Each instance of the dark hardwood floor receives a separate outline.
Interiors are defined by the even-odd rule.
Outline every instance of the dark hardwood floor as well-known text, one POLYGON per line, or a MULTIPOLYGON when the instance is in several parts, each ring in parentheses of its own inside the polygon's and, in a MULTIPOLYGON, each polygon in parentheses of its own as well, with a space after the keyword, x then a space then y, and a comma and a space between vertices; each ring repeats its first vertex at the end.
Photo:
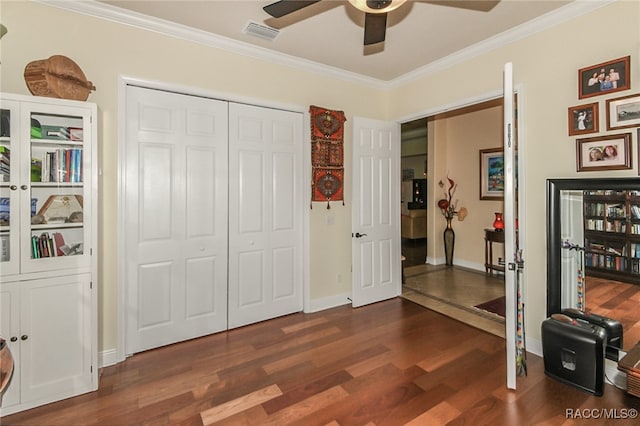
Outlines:
MULTIPOLYGON (((567 410, 589 410, 580 413, 592 414, 594 409, 620 410, 640 407, 640 400, 607 384, 604 397, 596 397, 544 376, 542 358, 529 354, 528 359, 529 376, 518 378, 516 392, 505 388, 505 340, 399 298, 356 309, 346 306, 311 314, 296 314, 134 355, 123 363, 103 369, 98 391, 2 418, 2 425, 199 425, 206 424, 283 425, 287 424, 312 425, 534 425, 581 424, 566 418, 567 410)), ((581 423, 591 425, 614 424, 637 424, 637 419, 623 420, 596 419, 581 423)))
POLYGON ((586 290, 586 311, 619 320, 623 328, 623 350, 630 351, 636 344, 640 343, 640 310, 638 306, 640 302, 640 285, 627 283, 589 276, 586 276, 585 284, 586 290))

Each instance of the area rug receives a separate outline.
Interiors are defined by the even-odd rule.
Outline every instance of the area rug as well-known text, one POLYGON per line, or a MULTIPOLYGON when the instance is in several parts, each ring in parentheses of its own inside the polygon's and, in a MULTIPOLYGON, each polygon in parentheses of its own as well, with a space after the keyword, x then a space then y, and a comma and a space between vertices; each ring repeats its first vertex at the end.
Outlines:
POLYGON ((504 318, 505 316, 505 297, 504 296, 473 306, 476 308, 484 311, 493 313, 500 316, 504 318))

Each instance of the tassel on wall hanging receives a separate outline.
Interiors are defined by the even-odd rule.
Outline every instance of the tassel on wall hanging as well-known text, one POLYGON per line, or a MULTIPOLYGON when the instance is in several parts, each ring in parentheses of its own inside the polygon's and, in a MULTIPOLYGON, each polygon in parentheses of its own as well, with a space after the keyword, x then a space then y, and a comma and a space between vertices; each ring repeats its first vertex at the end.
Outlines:
POLYGON ((344 139, 344 132, 343 125, 346 119, 343 111, 337 111, 315 106, 310 106, 311 127, 312 179, 312 201, 327 202, 327 209, 330 209, 330 201, 341 200, 344 206, 343 186, 344 182, 344 151, 343 147, 344 139))

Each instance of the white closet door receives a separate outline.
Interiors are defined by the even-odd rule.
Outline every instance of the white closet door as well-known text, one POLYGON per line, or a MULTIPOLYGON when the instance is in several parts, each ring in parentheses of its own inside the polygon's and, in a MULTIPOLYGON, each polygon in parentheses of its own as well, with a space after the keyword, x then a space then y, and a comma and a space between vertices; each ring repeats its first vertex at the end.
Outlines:
POLYGON ((127 90, 127 108, 125 168, 126 257, 127 319, 127 354, 227 329, 227 225, 228 103, 215 100, 129 86, 127 90))
POLYGON ((303 186, 310 182, 302 176, 302 159, 303 145, 302 128, 303 114, 239 104, 230 104, 229 115, 229 329, 302 310, 303 251, 302 200, 303 186))

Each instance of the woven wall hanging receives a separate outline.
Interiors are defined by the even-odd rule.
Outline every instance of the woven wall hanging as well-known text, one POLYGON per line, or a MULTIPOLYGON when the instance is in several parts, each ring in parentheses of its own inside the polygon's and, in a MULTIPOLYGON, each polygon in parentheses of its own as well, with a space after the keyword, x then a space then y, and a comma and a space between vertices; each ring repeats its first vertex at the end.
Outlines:
POLYGON ((327 209, 330 209, 330 201, 342 200, 344 206, 343 186, 344 182, 343 147, 344 137, 343 124, 346 120, 343 111, 336 111, 310 105, 312 157, 312 201, 327 202, 327 209))

